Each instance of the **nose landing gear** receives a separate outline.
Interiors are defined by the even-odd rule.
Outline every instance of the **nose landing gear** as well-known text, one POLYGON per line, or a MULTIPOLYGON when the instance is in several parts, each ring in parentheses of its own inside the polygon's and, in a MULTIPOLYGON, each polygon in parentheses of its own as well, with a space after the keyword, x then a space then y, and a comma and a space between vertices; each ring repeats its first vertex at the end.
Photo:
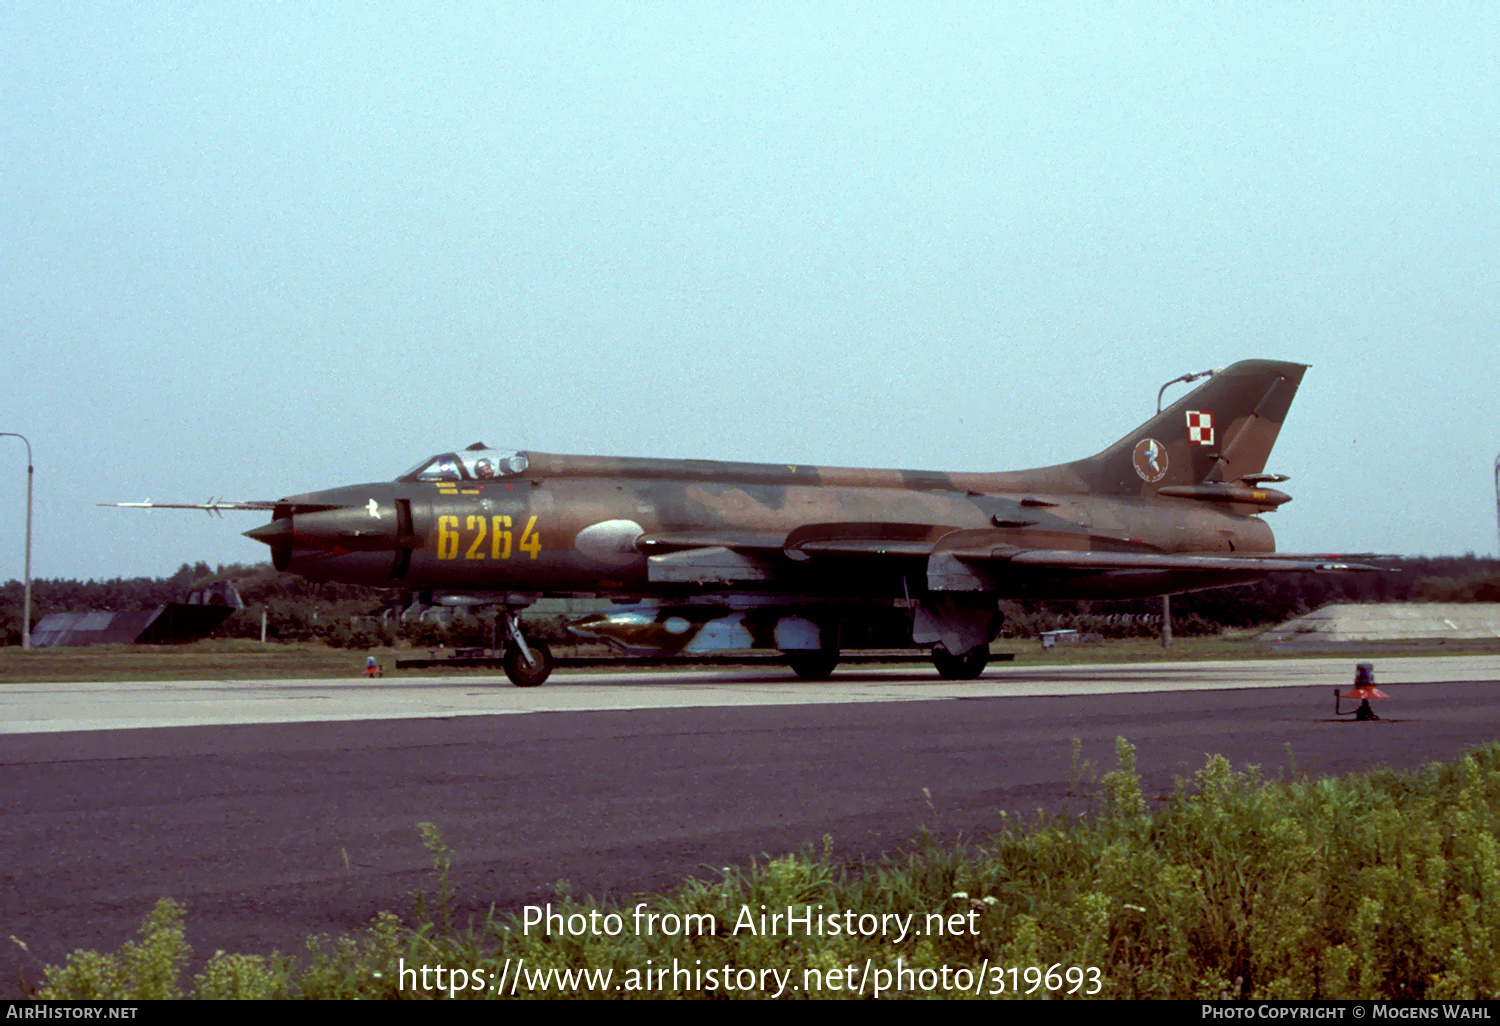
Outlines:
POLYGON ((535 641, 528 642, 522 633, 518 608, 507 607, 504 617, 507 641, 502 658, 502 665, 506 675, 513 685, 519 687, 535 687, 545 682, 553 671, 554 659, 546 643, 535 641))

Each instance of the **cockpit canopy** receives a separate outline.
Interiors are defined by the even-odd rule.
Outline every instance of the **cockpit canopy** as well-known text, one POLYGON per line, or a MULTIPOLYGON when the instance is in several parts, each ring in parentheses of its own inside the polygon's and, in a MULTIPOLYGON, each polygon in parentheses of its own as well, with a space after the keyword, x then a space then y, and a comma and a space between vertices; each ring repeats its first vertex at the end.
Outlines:
POLYGON ((405 481, 439 481, 484 480, 519 475, 527 469, 529 460, 523 451, 490 449, 479 442, 459 452, 436 455, 423 461, 410 471, 397 479, 405 481))

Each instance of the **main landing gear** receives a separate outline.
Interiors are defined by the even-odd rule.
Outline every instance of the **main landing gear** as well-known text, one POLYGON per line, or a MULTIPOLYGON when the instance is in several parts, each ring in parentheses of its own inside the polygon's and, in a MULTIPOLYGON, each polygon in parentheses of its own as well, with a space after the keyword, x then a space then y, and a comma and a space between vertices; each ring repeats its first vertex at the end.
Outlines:
POLYGON ((961 655, 952 655, 941 645, 936 645, 931 652, 931 657, 935 667, 942 678, 948 680, 972 680, 980 676, 986 667, 989 659, 988 646, 978 646, 961 655))
POLYGON ((554 659, 547 644, 537 641, 527 641, 521 632, 519 609, 507 608, 504 615, 507 642, 502 657, 502 664, 506 675, 513 685, 519 687, 535 687, 545 682, 553 671, 554 659))
POLYGON ((828 680, 839 662, 840 654, 837 649, 809 649, 807 650, 785 650, 783 654, 791 668, 798 678, 809 681, 828 680))

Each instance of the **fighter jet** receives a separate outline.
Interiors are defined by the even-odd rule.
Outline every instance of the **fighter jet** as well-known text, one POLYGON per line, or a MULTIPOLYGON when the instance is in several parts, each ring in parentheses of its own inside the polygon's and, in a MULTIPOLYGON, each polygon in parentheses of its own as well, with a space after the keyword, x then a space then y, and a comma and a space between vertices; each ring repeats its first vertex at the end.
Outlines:
POLYGON ((613 605, 572 622, 571 629, 632 654, 653 656, 732 649, 775 649, 802 679, 827 678, 850 640, 899 633, 903 642, 928 649, 941 677, 966 680, 982 674, 1001 623, 999 600, 1136 598, 1244 583, 1275 573, 1374 570, 1336 557, 1281 555, 1262 516, 1290 500, 1264 468, 1306 367, 1285 361, 1236 362, 1095 456, 1025 471, 959 473, 553 454, 475 446, 430 457, 396 479, 255 502, 212 502, 179 508, 270 511, 271 522, 244 533, 269 546, 275 567, 314 579, 417 591, 430 603, 502 609, 507 637, 503 668, 516 686, 541 685, 554 667, 548 647, 523 635, 519 613, 543 595, 611 598, 613 605))

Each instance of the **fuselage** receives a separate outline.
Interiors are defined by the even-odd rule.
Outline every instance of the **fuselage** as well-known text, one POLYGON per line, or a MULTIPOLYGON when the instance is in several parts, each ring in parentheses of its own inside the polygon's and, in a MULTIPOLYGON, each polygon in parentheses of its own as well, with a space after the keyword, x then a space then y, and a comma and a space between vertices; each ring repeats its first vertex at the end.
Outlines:
MULTIPOLYGON (((920 545, 956 531, 985 531, 994 545, 1028 549, 1158 553, 1245 553, 1274 551, 1273 537, 1265 522, 1228 504, 1154 497, 1092 495, 1062 467, 1011 473, 976 474, 560 455, 473 449, 434 457, 397 480, 350 486, 289 497, 278 504, 272 523, 247 533, 271 546, 277 566, 310 578, 373 586, 499 593, 649 595, 702 590, 704 581, 665 580, 652 570, 651 556, 734 539, 776 565, 774 588, 807 594, 895 597, 925 588, 919 560, 902 560, 899 544, 920 545), (809 525, 874 525, 892 538, 893 558, 804 566, 780 546, 809 525)), ((1049 574, 1019 570, 1002 581, 996 597, 1069 598, 1129 597, 1233 583, 1238 576, 1176 578, 1171 572, 1049 574)), ((753 582, 725 581, 727 587, 754 588, 753 582)))

